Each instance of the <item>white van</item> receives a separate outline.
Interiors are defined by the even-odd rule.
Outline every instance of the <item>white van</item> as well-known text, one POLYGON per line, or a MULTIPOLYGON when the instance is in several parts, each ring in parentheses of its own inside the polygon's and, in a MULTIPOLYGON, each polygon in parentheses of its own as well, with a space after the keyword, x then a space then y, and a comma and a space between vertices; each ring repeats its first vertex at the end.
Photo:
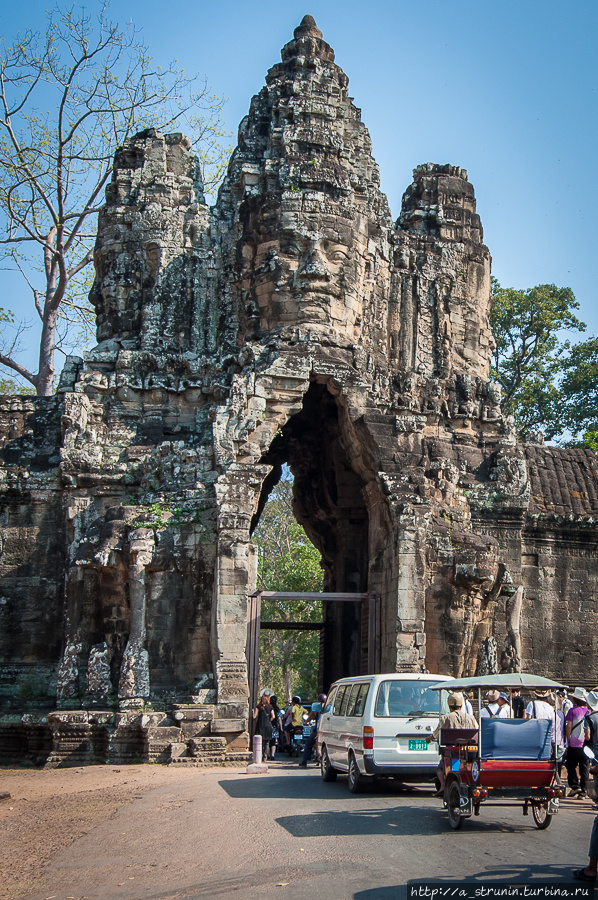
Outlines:
POLYGON ((428 674, 380 674, 340 679, 331 686, 324 710, 320 716, 318 730, 318 748, 321 758, 321 773, 324 781, 334 781, 338 773, 347 773, 349 790, 356 793, 371 780, 371 776, 395 777, 404 782, 433 779, 439 762, 439 751, 437 742, 427 743, 426 738, 438 726, 439 698, 442 713, 448 712, 445 691, 431 691, 428 686, 451 677, 428 674))

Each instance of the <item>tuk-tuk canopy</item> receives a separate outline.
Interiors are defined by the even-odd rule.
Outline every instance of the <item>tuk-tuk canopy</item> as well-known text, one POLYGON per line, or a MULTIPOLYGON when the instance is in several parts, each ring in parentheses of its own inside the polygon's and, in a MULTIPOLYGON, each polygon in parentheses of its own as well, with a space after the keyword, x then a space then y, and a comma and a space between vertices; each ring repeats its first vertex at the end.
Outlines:
POLYGON ((510 688, 521 689, 527 688, 536 690, 540 689, 551 690, 567 687, 561 683, 544 677, 526 673, 506 673, 504 674, 494 674, 483 676, 472 676, 456 679, 443 681, 428 687, 432 690, 439 690, 458 691, 479 688, 489 690, 495 689, 503 691, 510 688))

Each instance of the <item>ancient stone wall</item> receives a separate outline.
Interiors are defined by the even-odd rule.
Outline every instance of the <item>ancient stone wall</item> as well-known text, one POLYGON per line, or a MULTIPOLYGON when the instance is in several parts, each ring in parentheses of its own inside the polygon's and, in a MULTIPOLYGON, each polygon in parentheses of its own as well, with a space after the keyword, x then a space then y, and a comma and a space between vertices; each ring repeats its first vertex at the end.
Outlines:
POLYGON ((294 512, 321 554, 325 591, 367 595, 367 601, 325 601, 320 678, 323 689, 339 676, 366 671, 430 671, 455 675, 524 669, 578 683, 598 681, 594 658, 598 538, 595 454, 516 443, 512 423, 500 413, 500 388, 490 380, 490 259, 466 170, 450 165, 418 165, 395 223, 381 191, 369 135, 348 93, 348 81, 311 17, 306 16, 251 103, 216 204, 206 206, 197 161, 186 138, 147 130, 119 149, 99 221, 92 300, 96 308, 98 345, 82 359, 69 359, 53 400, 18 398, 0 400, 0 537, 0 697, 0 754, 48 760, 52 764, 149 759, 191 764, 236 763, 248 753, 247 596, 255 589, 256 561, 250 535, 285 463, 294 474, 294 512))

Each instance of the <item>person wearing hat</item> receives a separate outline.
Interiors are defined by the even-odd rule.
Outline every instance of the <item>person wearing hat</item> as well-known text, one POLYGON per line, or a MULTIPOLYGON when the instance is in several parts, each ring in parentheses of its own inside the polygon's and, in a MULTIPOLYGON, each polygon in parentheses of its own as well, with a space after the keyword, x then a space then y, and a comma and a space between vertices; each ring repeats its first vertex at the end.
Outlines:
POLYGON ((553 696, 549 690, 538 690, 534 692, 534 697, 527 705, 524 716, 525 719, 548 719, 551 723, 551 740, 556 756, 559 775, 561 770, 565 746, 565 720, 562 711, 552 706, 553 696))
POLYGON ((590 761, 583 751, 584 744, 590 737, 590 730, 586 719, 588 712, 587 693, 582 687, 576 687, 574 692, 570 695, 575 704, 565 717, 566 736, 568 745, 566 763, 568 778, 569 792, 568 796, 580 799, 587 799, 587 789, 590 761))
POLYGON ((513 712, 510 703, 509 695, 505 692, 500 692, 498 702, 499 706, 499 710, 496 717, 503 718, 513 718, 513 712))
POLYGON ((480 718, 492 718, 496 716, 499 710, 498 700, 499 698, 499 691, 495 690, 491 690, 486 693, 486 704, 482 709, 480 713, 480 718))
MULTIPOLYGON (((459 692, 454 692, 448 694, 447 703, 450 712, 441 716, 435 731, 427 735, 426 739, 428 743, 439 740, 440 733, 443 728, 451 729, 472 728, 478 729, 478 723, 474 716, 465 711, 463 694, 459 692)), ((445 778, 444 768, 442 759, 441 758, 437 771, 437 776, 440 787, 434 796, 442 796, 444 792, 445 778)))
POLYGON ((491 690, 486 693, 487 704, 481 709, 480 718, 512 718, 512 712, 507 694, 496 690, 491 690))
POLYGON ((551 692, 547 690, 537 690, 533 692, 533 698, 527 705, 524 716, 527 719, 549 719, 554 720, 554 708, 551 702, 553 698, 551 692))
POLYGON ((557 702, 557 709, 562 710, 564 716, 566 716, 567 712, 572 708, 573 704, 569 698, 567 697, 567 693, 566 689, 562 688, 557 690, 556 694, 557 702))

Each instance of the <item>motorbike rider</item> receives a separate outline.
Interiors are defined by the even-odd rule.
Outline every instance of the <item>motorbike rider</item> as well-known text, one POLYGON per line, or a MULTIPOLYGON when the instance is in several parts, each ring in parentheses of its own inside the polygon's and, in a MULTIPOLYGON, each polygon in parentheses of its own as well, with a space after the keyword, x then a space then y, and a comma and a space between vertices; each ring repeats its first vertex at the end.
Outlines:
POLYGON ((309 717, 311 724, 311 732, 306 742, 301 761, 297 764, 302 768, 306 768, 308 763, 311 758, 314 744, 316 743, 318 722, 320 715, 324 709, 327 698, 325 694, 320 694, 317 701, 312 704, 309 717))
POLYGON ((292 737, 295 727, 302 726, 303 722, 302 718, 304 710, 301 704, 301 698, 293 695, 292 700, 287 709, 284 716, 284 738, 285 740, 284 749, 290 752, 292 743, 292 737))
MULTIPOLYGON (((478 723, 474 716, 464 711, 463 704, 464 699, 462 693, 458 692, 453 692, 448 695, 447 702, 449 713, 442 716, 434 732, 426 736, 427 743, 440 740, 441 732, 442 728, 465 728, 478 729, 478 723)), ((439 789, 434 796, 442 796, 444 792, 445 780, 445 776, 443 759, 441 758, 437 772, 437 777, 439 784, 439 789)))
POLYGON ((304 710, 301 704, 301 698, 295 695, 292 699, 291 721, 293 728, 299 727, 303 727, 303 718, 304 710))

